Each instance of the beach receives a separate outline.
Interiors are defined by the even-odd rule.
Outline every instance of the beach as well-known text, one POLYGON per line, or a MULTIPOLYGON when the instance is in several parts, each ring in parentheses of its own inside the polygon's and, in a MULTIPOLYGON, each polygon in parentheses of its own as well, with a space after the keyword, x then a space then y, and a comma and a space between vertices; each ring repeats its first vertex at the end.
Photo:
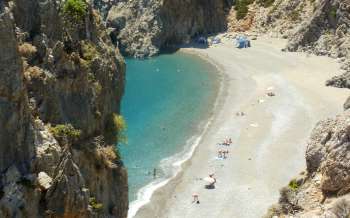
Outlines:
POLYGON ((146 218, 150 217, 227 218, 237 217, 242 218, 262 217, 270 205, 278 201, 279 189, 286 184, 296 175, 305 169, 305 151, 308 138, 313 127, 319 120, 333 116, 342 111, 342 105, 349 94, 348 90, 324 86, 325 81, 333 76, 341 73, 340 66, 335 59, 324 57, 318 57, 304 53, 293 53, 281 51, 285 44, 285 40, 262 37, 252 43, 252 47, 247 49, 236 49, 231 41, 225 40, 220 44, 206 49, 196 48, 185 48, 180 51, 197 55, 217 66, 220 72, 221 84, 217 100, 213 104, 214 108, 210 124, 203 134, 191 158, 182 164, 183 170, 166 184, 154 192, 150 202, 141 208, 135 217, 146 218), (203 178, 207 177, 212 172, 217 180, 215 189, 205 189, 203 178), (218 149, 224 149, 229 151, 227 160, 217 159, 218 149), (229 146, 222 146, 216 145, 229 137, 234 142, 229 146), (192 193, 198 193, 200 204, 192 203, 192 193), (270 91, 275 96, 267 96, 270 91))

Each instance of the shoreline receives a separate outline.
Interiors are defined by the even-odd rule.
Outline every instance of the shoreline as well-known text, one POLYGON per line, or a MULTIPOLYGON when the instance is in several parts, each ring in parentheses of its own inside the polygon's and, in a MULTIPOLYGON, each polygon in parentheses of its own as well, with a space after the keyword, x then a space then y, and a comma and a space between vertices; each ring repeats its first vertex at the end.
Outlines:
POLYGON ((317 65, 320 60, 325 60, 335 72, 340 72, 339 65, 329 58, 309 56, 303 53, 282 53, 278 48, 283 44, 283 40, 275 39, 260 39, 253 42, 253 48, 245 50, 229 50, 234 48, 226 42, 209 49, 200 49, 188 48, 181 50, 196 55, 212 64, 216 62, 216 67, 225 78, 221 88, 222 92, 217 101, 222 98, 222 108, 215 108, 214 121, 189 159, 183 163, 182 170, 166 184, 153 192, 150 203, 140 208, 135 217, 233 217, 252 217, 261 216, 268 206, 276 201, 278 196, 278 189, 284 185, 295 175, 305 168, 304 163, 304 150, 308 136, 315 123, 321 118, 335 114, 341 110, 341 106, 348 94, 345 90, 326 87, 319 82, 331 75, 326 69, 319 69, 324 74, 322 78, 318 78, 317 65), (226 137, 231 137, 236 145, 230 147, 230 159, 218 164, 213 158, 216 154, 217 148, 215 144, 226 137), (218 179, 217 188, 211 192, 203 189, 202 183, 198 182, 198 177, 204 177, 214 171, 218 179), (193 205, 189 203, 193 192, 200 192, 201 205, 193 205), (274 85, 278 93, 276 97, 270 98, 266 97, 266 88, 270 85, 274 85), (313 86, 320 88, 325 92, 332 91, 324 96, 312 90, 313 86), (256 61, 259 67, 242 64, 244 60, 256 61), (235 117, 235 113, 242 109, 248 114, 243 117, 235 117), (302 70, 302 79, 293 74, 296 69, 302 70), (324 97, 331 96, 335 93, 339 94, 336 99, 324 100, 324 97), (282 162, 289 168, 288 172, 281 171, 282 162), (295 58, 295 63, 289 63, 288 58, 295 58), (260 97, 266 103, 257 103, 260 97), (273 72, 275 67, 283 72, 273 72), (259 127, 251 127, 256 121, 259 127), (272 46, 268 45, 271 41, 276 42, 272 46), (317 106, 321 103, 327 103, 322 107, 317 106), (289 119, 285 120, 286 111, 289 119), (270 111, 278 111, 276 115, 270 111), (304 78, 306 83, 299 81, 304 78), (299 66, 305 64, 305 69, 299 66), (279 98, 280 94, 286 99, 279 98), (210 197, 212 202, 206 201, 210 197), (258 49, 254 48, 256 42, 258 49), (288 112, 290 108, 296 109, 288 112), (259 128, 260 124, 265 128, 259 128))
MULTIPOLYGON (((194 135, 187 139, 182 151, 176 153, 171 156, 163 158, 160 163, 160 167, 164 166, 163 165, 162 163, 170 160, 174 160, 175 162, 171 164, 172 176, 161 177, 138 190, 137 195, 137 199, 131 202, 130 203, 128 214, 128 218, 136 217, 135 216, 139 211, 139 210, 150 202, 153 195, 157 190, 163 187, 176 178, 183 171, 187 161, 189 161, 195 152, 198 146, 207 130, 210 126, 214 118, 214 112, 219 106, 220 102, 224 96, 222 92, 223 92, 222 87, 224 87, 225 80, 222 78, 225 76, 219 66, 209 59, 205 59, 204 57, 200 57, 198 54, 186 51, 178 51, 178 52, 191 55, 201 59, 201 61, 205 62, 215 68, 215 72, 211 72, 216 79, 215 85, 213 84, 215 92, 214 97, 215 100, 213 108, 208 111, 208 116, 206 120, 198 123, 198 127, 194 135), (205 127, 199 128, 204 125, 205 127)), ((163 164, 168 166, 169 164, 163 164)))

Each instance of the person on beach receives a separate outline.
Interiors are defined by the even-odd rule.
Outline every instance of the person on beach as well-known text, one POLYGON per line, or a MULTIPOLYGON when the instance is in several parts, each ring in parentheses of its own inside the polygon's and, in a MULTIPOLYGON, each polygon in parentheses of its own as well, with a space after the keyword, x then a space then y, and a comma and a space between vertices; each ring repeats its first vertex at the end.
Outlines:
POLYGON ((198 193, 193 193, 192 198, 193 196, 193 200, 192 203, 193 203, 197 202, 195 203, 200 204, 199 197, 198 193))
POLYGON ((209 174, 209 178, 213 179, 211 180, 213 181, 209 183, 211 184, 205 186, 206 189, 215 189, 215 185, 217 180, 216 179, 214 176, 214 174, 209 174))
POLYGON ((227 158, 226 154, 227 156, 229 152, 228 150, 226 150, 222 151, 223 154, 223 158, 226 159, 227 158))
POLYGON ((232 144, 232 140, 233 139, 229 138, 229 144, 232 144))
POLYGON ((153 178, 156 178, 156 173, 157 175, 156 169, 155 167, 153 170, 153 178))
POLYGON ((220 150, 222 149, 218 150, 218 158, 222 158, 222 150, 220 150))

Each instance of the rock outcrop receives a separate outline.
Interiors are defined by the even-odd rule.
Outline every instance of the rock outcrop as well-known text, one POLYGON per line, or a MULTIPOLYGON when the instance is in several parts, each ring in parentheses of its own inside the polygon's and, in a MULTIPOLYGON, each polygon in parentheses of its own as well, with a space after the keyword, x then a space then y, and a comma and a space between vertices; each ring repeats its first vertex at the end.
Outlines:
POLYGON ((272 207, 266 217, 282 217, 289 215, 296 217, 327 217, 331 218, 342 217, 349 217, 350 215, 350 135, 350 111, 348 110, 334 119, 327 119, 318 123, 313 131, 308 144, 306 154, 307 171, 291 181, 289 185, 281 190, 281 196, 278 204, 272 207))
POLYGON ((127 174, 114 145, 115 141, 107 136, 118 132, 110 133, 113 115, 119 113, 120 103, 124 88, 125 64, 118 50, 113 45, 98 13, 83 1, 82 10, 72 7, 66 7, 66 1, 49 0, 45 1, 35 0, 0 1, 0 121, 1 125, 0 136, 0 217, 118 217, 122 218, 127 216, 128 200, 127 174))
POLYGON ((151 56, 157 54, 162 47, 167 47, 177 44, 187 42, 193 37, 203 34, 208 34, 226 30, 226 17, 231 1, 221 0, 192 0, 186 1, 164 0, 153 0, 147 1, 137 0, 135 1, 122 1, 111 7, 108 13, 107 22, 107 26, 111 28, 112 37, 119 43, 119 47, 124 54, 132 56, 141 57, 151 56))

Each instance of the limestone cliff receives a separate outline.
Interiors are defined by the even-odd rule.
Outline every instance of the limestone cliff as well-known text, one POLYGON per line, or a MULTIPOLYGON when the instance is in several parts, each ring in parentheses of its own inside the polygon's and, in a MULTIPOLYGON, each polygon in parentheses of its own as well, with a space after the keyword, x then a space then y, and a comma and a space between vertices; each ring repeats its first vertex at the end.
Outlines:
POLYGON ((226 30, 226 14, 232 1, 222 0, 191 0, 187 1, 165 0, 154 0, 146 1, 137 0, 133 1, 122 1, 112 6, 108 13, 107 22, 107 26, 111 28, 112 35, 119 44, 119 46, 124 53, 131 56, 141 57, 150 56, 157 54, 160 48, 169 46, 189 41, 193 37, 200 34, 207 34, 226 30))
POLYGON ((285 217, 286 215, 296 217, 313 217, 344 218, 350 216, 350 164, 349 148, 350 142, 349 138, 350 130, 350 111, 348 110, 334 119, 327 119, 318 123, 313 131, 308 144, 306 154, 307 171, 291 181, 289 185, 281 190, 281 196, 278 204, 272 207, 266 217, 285 217))
POLYGON ((82 0, 81 8, 75 8, 63 1, 51 0, 14 0, 0 2, 0 121, 1 125, 0 136, 0 217, 126 217, 128 206, 127 174, 114 147, 115 139, 112 135, 117 133, 113 125, 113 117, 119 113, 120 103, 124 88, 125 65, 122 57, 112 44, 98 13, 82 0))

